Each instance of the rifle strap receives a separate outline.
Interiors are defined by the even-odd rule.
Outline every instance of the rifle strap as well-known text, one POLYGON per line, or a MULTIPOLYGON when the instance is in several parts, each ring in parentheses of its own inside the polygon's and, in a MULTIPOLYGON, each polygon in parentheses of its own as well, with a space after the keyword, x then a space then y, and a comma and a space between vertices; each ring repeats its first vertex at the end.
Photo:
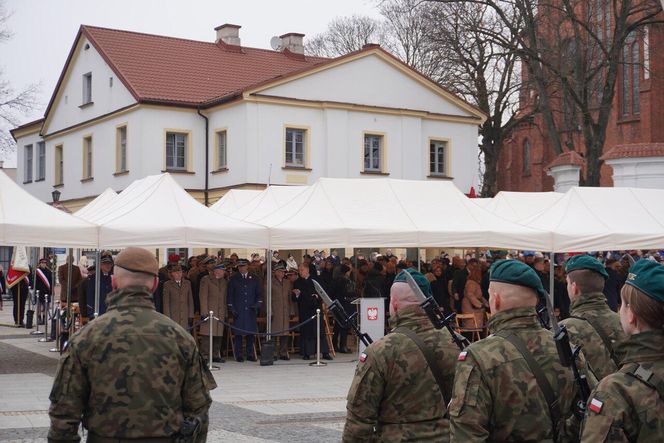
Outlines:
POLYGON ((615 363, 618 368, 621 366, 620 362, 616 356, 614 352, 613 344, 608 336, 604 330, 600 326, 596 319, 589 317, 571 316, 568 318, 573 318, 583 320, 590 324, 603 341, 604 345, 609 352, 611 360, 615 363))
POLYGON ((422 353, 426 360, 430 371, 439 386, 443 402, 443 406, 445 409, 445 418, 448 414, 447 407, 447 402, 444 396, 444 391, 443 387, 444 385, 442 377, 443 371, 433 353, 425 344, 421 338, 413 331, 404 327, 397 327, 393 332, 402 334, 408 337, 415 343, 422 353))
POLYGON ((554 441, 558 441, 558 426, 561 416, 559 408, 559 403, 556 395, 551 385, 542 370, 540 365, 536 361, 523 340, 511 331, 503 330, 493 334, 510 342, 522 355, 531 372, 534 376, 538 386, 543 394, 549 410, 552 426, 553 437, 554 441))
POLYGON ((640 364, 637 363, 632 365, 633 366, 625 373, 635 378, 636 378, 649 387, 657 391, 661 399, 664 400, 664 381, 662 380, 651 371, 646 369, 640 364))

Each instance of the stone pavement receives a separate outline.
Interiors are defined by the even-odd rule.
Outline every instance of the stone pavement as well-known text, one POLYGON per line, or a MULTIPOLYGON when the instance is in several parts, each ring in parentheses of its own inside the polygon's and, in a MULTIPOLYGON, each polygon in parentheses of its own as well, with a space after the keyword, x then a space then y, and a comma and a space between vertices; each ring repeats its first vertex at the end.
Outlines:
MULTIPOLYGON (((313 367, 296 356, 289 362, 279 361, 272 366, 262 367, 256 363, 228 361, 213 373, 219 387, 212 392, 213 403, 210 412, 209 442, 336 442, 340 440, 345 414, 345 397, 351 382, 356 363, 354 354, 339 355, 325 367, 313 367)), ((39 343, 39 336, 30 335, 30 330, 0 326, 0 442, 45 442, 49 424, 48 411, 49 404, 48 397, 60 354, 49 352, 54 343, 39 343)), ((11 301, 5 301, 4 310, 0 312, 0 325, 13 324, 11 313, 11 301)))

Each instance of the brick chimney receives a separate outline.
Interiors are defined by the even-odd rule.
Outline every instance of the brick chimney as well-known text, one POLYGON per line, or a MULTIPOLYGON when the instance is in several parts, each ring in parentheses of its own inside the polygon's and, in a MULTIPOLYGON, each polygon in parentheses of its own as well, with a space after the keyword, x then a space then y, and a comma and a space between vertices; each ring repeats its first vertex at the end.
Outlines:
POLYGON ((288 51, 294 54, 304 55, 304 49, 303 42, 304 34, 296 33, 288 33, 280 36, 281 39, 283 51, 288 51))
POLYGON ((216 38, 215 43, 219 43, 220 41, 227 45, 232 46, 241 46, 241 41, 239 35, 239 30, 242 26, 226 23, 215 28, 216 34, 216 38))

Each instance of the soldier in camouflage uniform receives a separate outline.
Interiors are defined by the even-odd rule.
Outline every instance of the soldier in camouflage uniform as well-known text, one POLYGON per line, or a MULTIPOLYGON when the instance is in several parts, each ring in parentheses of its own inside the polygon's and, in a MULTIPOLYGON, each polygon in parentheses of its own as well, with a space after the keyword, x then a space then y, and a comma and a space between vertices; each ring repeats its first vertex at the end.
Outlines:
POLYGON ((625 354, 619 371, 604 378, 590 395, 581 433, 581 441, 590 443, 605 442, 660 442, 664 440, 664 267, 655 262, 641 259, 630 269, 626 283, 621 292, 622 304, 620 310, 620 318, 623 329, 629 337, 624 344, 625 354))
POLYGON ((51 424, 48 436, 49 441, 79 441, 78 430, 80 422, 89 430, 88 442, 123 442, 135 440, 155 442, 170 442, 178 433, 185 419, 195 418, 199 420, 201 431, 196 441, 205 441, 208 423, 208 411, 211 401, 209 393, 216 385, 211 375, 203 365, 193 337, 173 321, 155 311, 151 294, 157 284, 158 263, 148 251, 140 248, 127 248, 116 258, 113 286, 117 289, 107 296, 108 311, 72 337, 68 347, 61 358, 50 396, 51 405, 49 412, 51 424))
MULTIPOLYGON (((424 441, 439 442, 449 441, 449 422, 446 405, 451 395, 456 357, 459 351, 447 330, 435 330, 406 282, 405 276, 397 276, 391 288, 390 313, 390 324, 393 329, 388 335, 370 345, 361 355, 347 399, 347 415, 343 436, 343 442, 381 441, 386 442, 424 441), (438 363, 438 374, 442 381, 442 392, 424 355, 415 341, 403 333, 401 327, 414 332, 438 363)), ((410 272, 426 295, 431 295, 430 286, 424 275, 410 269, 402 272, 410 272)))
MULTIPOLYGON (((489 299, 492 315, 488 325, 492 335, 471 345, 459 354, 452 399, 449 405, 452 441, 464 442, 507 441, 530 441, 547 442, 572 440, 578 438, 578 422, 571 419, 578 391, 571 369, 561 366, 552 333, 540 326, 535 309, 539 296, 546 296, 540 280, 532 268, 516 260, 498 260, 491 268, 489 299), (544 394, 548 386, 550 394, 544 394)), ((591 388, 596 384, 596 380, 583 361, 579 366, 585 369, 591 388)))
POLYGON ((610 309, 602 292, 608 274, 605 268, 599 261, 592 257, 584 254, 571 257, 566 264, 568 294, 571 301, 571 316, 561 322, 568 328, 571 341, 582 346, 585 357, 599 380, 619 369, 620 345, 625 338, 618 314, 610 309))

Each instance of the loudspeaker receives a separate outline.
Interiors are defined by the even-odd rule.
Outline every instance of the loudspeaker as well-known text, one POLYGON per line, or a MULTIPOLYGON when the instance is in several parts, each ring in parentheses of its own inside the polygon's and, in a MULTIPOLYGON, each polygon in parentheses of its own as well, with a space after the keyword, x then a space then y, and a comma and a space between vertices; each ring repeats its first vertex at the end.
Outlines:
POLYGON ((35 311, 33 310, 27 310, 26 313, 26 319, 25 328, 28 329, 32 329, 33 327, 33 323, 35 311))

